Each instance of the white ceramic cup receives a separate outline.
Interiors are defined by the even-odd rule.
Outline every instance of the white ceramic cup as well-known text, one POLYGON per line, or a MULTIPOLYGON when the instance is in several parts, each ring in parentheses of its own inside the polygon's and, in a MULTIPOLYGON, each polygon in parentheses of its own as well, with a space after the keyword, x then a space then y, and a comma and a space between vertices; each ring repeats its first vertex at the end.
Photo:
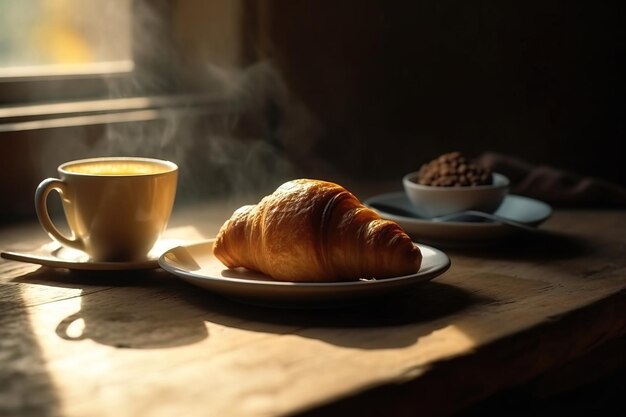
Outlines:
POLYGON ((51 238, 68 247, 81 250, 97 261, 120 262, 144 259, 165 230, 170 217, 176 194, 178 167, 172 162, 155 159, 128 157, 103 157, 66 162, 58 167, 59 178, 48 178, 41 182, 35 191, 35 208, 41 225, 51 238), (47 200, 49 193, 54 190, 60 193, 67 222, 73 236, 66 236, 53 224, 47 209, 47 200))

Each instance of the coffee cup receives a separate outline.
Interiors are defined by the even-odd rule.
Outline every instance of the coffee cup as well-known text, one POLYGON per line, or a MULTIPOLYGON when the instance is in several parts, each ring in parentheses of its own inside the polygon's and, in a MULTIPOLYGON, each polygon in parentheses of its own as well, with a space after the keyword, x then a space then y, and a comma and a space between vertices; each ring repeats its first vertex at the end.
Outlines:
POLYGON ((35 208, 41 225, 51 238, 68 247, 84 251, 95 261, 120 262, 145 259, 167 226, 175 199, 178 171, 177 165, 171 162, 157 159, 130 157, 103 157, 66 162, 58 167, 59 178, 47 178, 40 183, 35 192, 35 208), (56 191, 60 194, 65 215, 72 236, 64 235, 52 222, 47 207, 47 200, 51 191, 56 191))

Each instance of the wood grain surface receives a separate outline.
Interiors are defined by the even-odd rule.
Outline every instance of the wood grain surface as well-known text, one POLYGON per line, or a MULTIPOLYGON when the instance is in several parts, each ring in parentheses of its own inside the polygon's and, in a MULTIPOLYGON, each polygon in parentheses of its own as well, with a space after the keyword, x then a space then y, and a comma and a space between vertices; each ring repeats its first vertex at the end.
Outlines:
MULTIPOLYGON (((558 210, 542 228, 544 233, 477 248, 443 248, 452 258, 452 269, 434 281, 401 295, 360 306, 326 310, 277 310, 244 305, 193 287, 163 271, 109 272, 73 272, 0 259, 0 416, 272 416, 297 415, 448 415, 496 392, 542 375, 626 333, 626 211, 558 210)), ((214 203, 179 209, 168 233, 194 240, 213 235, 235 207, 232 203, 214 203)), ((47 240, 36 224, 5 226, 0 233, 0 249, 35 247, 47 240)))

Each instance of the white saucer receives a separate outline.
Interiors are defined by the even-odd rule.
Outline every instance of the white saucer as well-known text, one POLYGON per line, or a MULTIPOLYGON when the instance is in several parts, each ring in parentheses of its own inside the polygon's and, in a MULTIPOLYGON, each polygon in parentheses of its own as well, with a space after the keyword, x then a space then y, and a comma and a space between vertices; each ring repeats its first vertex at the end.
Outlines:
POLYGON ((0 252, 2 258, 24 262, 38 264, 49 267, 58 268, 65 268, 75 270, 94 270, 103 271, 126 270, 154 269, 159 267, 158 262, 158 258, 162 253, 171 248, 180 244, 182 240, 175 240, 163 239, 158 242, 152 250, 146 259, 139 260, 128 262, 99 262, 91 259, 84 252, 64 247, 60 244, 56 242, 50 242, 32 250, 26 250, 14 251, 8 250, 0 252))
MULTIPOLYGON (((436 222, 423 218, 416 214, 408 215, 410 213, 414 213, 412 205, 403 191, 375 196, 364 201, 365 205, 370 207, 379 213, 382 217, 396 222, 416 241, 438 244, 460 244, 483 243, 515 235, 523 232, 521 229, 493 221, 473 222, 454 221, 444 222, 436 222)), ((515 195, 508 195, 495 213, 499 216, 531 226, 537 226, 547 219, 552 213, 551 207, 546 203, 526 197, 515 195)))
POLYGON ((276 281, 263 274, 240 268, 228 269, 214 256, 212 250, 213 240, 177 247, 165 252, 159 259, 159 263, 162 268, 181 278, 189 283, 247 303, 280 307, 299 308, 315 306, 320 307, 349 304, 373 297, 391 293, 428 281, 445 272, 450 267, 450 261, 447 255, 440 250, 419 244, 423 257, 422 265, 416 274, 377 280, 366 280, 343 282, 292 282, 276 281))

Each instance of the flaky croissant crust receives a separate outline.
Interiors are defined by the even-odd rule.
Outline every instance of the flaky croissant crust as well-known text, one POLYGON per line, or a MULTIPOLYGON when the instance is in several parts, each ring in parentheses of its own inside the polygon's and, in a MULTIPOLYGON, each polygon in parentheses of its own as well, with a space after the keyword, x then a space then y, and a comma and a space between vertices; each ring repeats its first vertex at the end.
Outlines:
POLYGON ((241 207, 224 223, 217 236, 213 249, 215 256, 229 268, 241 267, 262 272, 277 280, 290 281, 338 281, 387 277, 407 275, 418 271, 422 260, 421 252, 406 234, 396 223, 381 219, 377 213, 362 205, 356 197, 339 185, 321 180, 299 179, 284 183, 272 194, 263 198, 258 204, 241 207))

